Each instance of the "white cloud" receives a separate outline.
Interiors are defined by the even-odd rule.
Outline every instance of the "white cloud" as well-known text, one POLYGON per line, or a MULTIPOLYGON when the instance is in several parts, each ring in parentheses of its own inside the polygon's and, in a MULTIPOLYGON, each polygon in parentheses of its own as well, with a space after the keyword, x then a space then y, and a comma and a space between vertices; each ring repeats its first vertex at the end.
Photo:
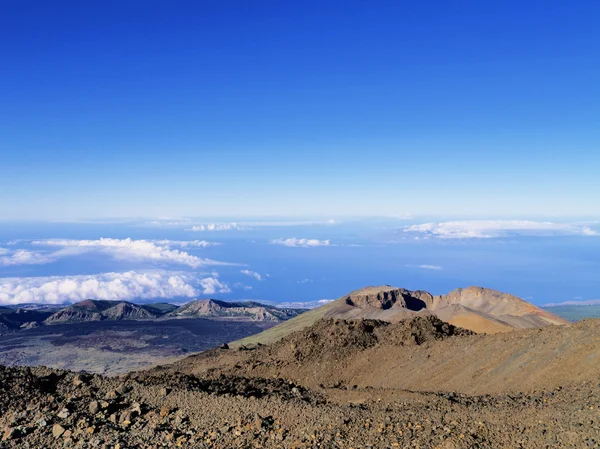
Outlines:
POLYGON ((263 281, 263 277, 257 272, 245 269, 240 271, 243 274, 254 278, 259 281, 263 281))
MULTIPOLYGON (((119 239, 107 238, 101 238, 97 240, 79 240, 57 239, 37 241, 31 242, 35 245, 56 246, 68 248, 77 248, 82 251, 97 250, 109 254, 117 259, 134 260, 139 260, 187 265, 193 268, 210 265, 228 265, 227 263, 201 258, 180 250, 175 249, 171 249, 166 245, 162 245, 146 240, 119 239)), ((173 244, 174 241, 168 241, 173 244)))
POLYGON ((327 304, 335 300, 331 299, 322 299, 317 301, 301 302, 286 302, 275 305, 280 308, 296 308, 313 309, 327 304))
POLYGON ((252 286, 243 284, 244 283, 237 283, 233 284, 234 288, 241 289, 246 290, 244 291, 252 290, 252 286))
POLYGON ((596 236, 600 234, 586 225, 513 220, 499 220, 495 221, 458 221, 420 224, 406 227, 401 230, 406 233, 412 233, 427 237, 429 236, 438 238, 449 239, 455 238, 462 239, 474 238, 479 239, 513 236, 546 236, 569 235, 596 236))
POLYGON ((5 248, 1 248, 0 246, 0 255, 2 255, 10 253, 10 250, 9 250, 5 248))
POLYGON ((275 244, 282 245, 290 247, 309 247, 330 246, 330 240, 322 240, 302 238, 301 239, 293 238, 283 239, 278 239, 269 240, 271 244, 275 244))
POLYGON ((215 242, 211 242, 204 240, 181 241, 169 240, 151 240, 151 242, 160 245, 171 247, 176 246, 184 248, 189 247, 198 247, 205 248, 211 246, 216 246, 221 245, 221 243, 215 242))
POLYGON ((59 304, 65 302, 74 302, 86 299, 124 300, 184 297, 196 297, 201 293, 205 294, 224 293, 230 291, 227 285, 215 278, 209 277, 200 279, 189 274, 174 272, 140 272, 131 271, 119 273, 106 273, 90 275, 59 276, 9 278, 0 278, 0 304, 39 303, 59 304))
POLYGON ((332 218, 328 220, 316 221, 274 221, 252 222, 246 222, 236 223, 238 222, 224 223, 196 224, 187 229, 189 231, 201 232, 206 231, 215 231, 250 230, 257 227, 288 227, 299 226, 322 225, 336 225, 340 223, 332 218))
MULTIPOLYGON (((47 255, 36 252, 29 251, 20 249, 21 250, 17 250, 10 255, 6 255, 0 256, 0 266, 21 265, 47 264, 53 262, 57 259, 51 255, 47 255)), ((8 254, 9 250, 5 252, 0 252, 0 254, 8 254)))
POLYGON ((220 224, 215 223, 207 224, 195 225, 186 230, 195 232, 212 231, 223 231, 238 230, 242 230, 245 228, 240 225, 236 223, 222 223, 220 224))
POLYGON ((298 281, 296 282, 299 284, 303 284, 312 283, 313 281, 312 279, 306 278, 298 281))
POLYGON ((219 281, 218 279, 209 277, 209 278, 200 279, 199 283, 202 289, 202 293, 205 294, 226 293, 231 292, 229 288, 226 284, 219 281))
POLYGON ((418 268, 433 270, 440 270, 443 268, 440 266, 434 265, 430 265, 424 264, 423 265, 419 265, 418 268))

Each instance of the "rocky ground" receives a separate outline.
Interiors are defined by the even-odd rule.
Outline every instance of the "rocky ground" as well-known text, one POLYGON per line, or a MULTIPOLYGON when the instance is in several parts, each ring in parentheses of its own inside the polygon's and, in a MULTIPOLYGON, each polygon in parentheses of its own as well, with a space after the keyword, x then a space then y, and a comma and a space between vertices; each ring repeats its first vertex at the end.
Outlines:
POLYGON ((433 393, 374 390, 361 391, 332 388, 314 392, 280 379, 252 379, 221 376, 203 379, 188 376, 137 374, 113 378, 39 368, 0 368, 0 423, 2 448, 154 448, 158 447, 255 448, 378 448, 401 447, 436 448, 510 448, 600 447, 600 386, 597 382, 566 386, 555 390, 493 396, 469 396, 451 393, 433 393))
MULTIPOLYGON (((296 381, 290 376, 257 376, 250 370, 211 369, 199 374, 177 372, 176 365, 114 377, 42 368, 0 367, 0 448, 148 448, 171 447, 207 448, 461 448, 600 448, 600 377, 571 383, 566 377, 558 386, 500 393, 471 395, 454 391, 415 390, 335 383, 316 385, 296 381)), ((335 357, 343 357, 347 350, 364 351, 384 343, 414 349, 434 346, 449 341, 459 344, 477 336, 434 320, 408 322, 402 325, 391 325, 368 321, 335 323, 325 322, 296 336, 303 339, 282 342, 275 350, 302 365, 297 359, 299 352, 307 361, 316 347, 332 344, 341 352, 335 357)), ((213 351, 213 358, 228 354, 229 359, 251 360, 262 351, 224 348, 213 351)))

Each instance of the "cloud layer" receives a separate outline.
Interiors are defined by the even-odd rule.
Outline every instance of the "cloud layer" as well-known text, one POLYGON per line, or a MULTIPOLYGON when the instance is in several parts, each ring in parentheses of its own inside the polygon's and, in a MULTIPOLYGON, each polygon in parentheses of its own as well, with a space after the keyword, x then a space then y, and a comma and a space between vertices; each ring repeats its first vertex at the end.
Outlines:
POLYGON ((310 247, 329 246, 331 245, 330 240, 322 240, 302 238, 291 238, 283 239, 273 239, 269 241, 269 243, 291 247, 310 247))
POLYGON ((227 265, 227 263, 202 258, 192 255, 185 251, 170 248, 170 246, 187 246, 206 247, 213 243, 196 240, 191 242, 166 240, 158 241, 123 239, 101 238, 97 240, 78 240, 60 239, 42 240, 31 242, 35 245, 54 246, 66 248, 76 248, 83 252, 93 250, 100 251, 118 259, 129 260, 135 260, 186 265, 195 268, 211 265, 227 265))
POLYGON ((467 239, 471 238, 478 239, 493 238, 511 236, 546 236, 569 235, 594 236, 600 235, 598 232, 585 225, 544 222, 510 220, 498 220, 496 221, 456 221, 420 224, 402 228, 403 232, 415 234, 417 238, 424 237, 431 237, 447 239, 467 239))
POLYGON ((13 278, 0 278, 0 304, 37 303, 58 304, 66 302, 74 302, 87 299, 122 300, 184 297, 190 298, 203 294, 225 293, 230 291, 227 285, 213 277, 197 278, 188 274, 168 272, 140 272, 131 271, 119 273, 106 273, 90 275, 33 277, 13 278))

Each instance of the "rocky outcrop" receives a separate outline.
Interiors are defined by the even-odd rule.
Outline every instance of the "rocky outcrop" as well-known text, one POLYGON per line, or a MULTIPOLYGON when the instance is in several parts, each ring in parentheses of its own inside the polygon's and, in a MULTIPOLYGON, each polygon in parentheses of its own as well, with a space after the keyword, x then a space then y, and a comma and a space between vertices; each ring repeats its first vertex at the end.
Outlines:
POLYGON ((141 306, 127 302, 122 302, 106 310, 101 314, 104 319, 121 320, 130 320, 149 319, 156 318, 156 316, 141 306))
POLYGON ((43 324, 64 324, 106 320, 124 320, 147 319, 157 318, 156 316, 141 306, 129 302, 121 301, 86 300, 60 310, 46 319, 43 324))
POLYGON ((98 312, 94 312, 82 310, 78 310, 70 307, 59 311, 54 314, 45 320, 44 323, 49 325, 56 324, 62 324, 83 322, 94 321, 99 321, 102 319, 102 315, 98 312))
POLYGON ((234 318, 253 321, 283 321, 299 315, 304 310, 279 308, 254 302, 229 302, 212 299, 199 299, 178 308, 167 315, 168 317, 187 318, 234 318))
POLYGON ((420 291, 412 292, 405 289, 385 286, 389 288, 373 287, 369 287, 350 293, 345 299, 345 303, 352 306, 362 308, 372 307, 384 310, 396 307, 417 311, 427 307, 427 303, 422 299, 425 299, 430 302, 432 297, 429 293, 420 291))

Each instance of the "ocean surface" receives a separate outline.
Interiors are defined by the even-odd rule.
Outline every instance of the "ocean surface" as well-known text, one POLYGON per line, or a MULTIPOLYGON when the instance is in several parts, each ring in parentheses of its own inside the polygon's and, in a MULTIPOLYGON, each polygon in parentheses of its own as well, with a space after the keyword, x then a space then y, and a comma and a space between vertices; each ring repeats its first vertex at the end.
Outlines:
POLYGON ((64 303, 91 296, 103 299, 128 299, 141 302, 160 300, 183 302, 200 296, 229 300, 248 299, 311 306, 325 299, 333 299, 363 286, 387 284, 439 294, 461 287, 477 285, 512 293, 538 305, 567 301, 600 299, 600 226, 595 222, 553 223, 538 221, 435 221, 431 219, 402 218, 319 220, 253 220, 175 219, 164 218, 155 220, 140 220, 72 223, 0 222, 0 304, 20 302, 64 303))

